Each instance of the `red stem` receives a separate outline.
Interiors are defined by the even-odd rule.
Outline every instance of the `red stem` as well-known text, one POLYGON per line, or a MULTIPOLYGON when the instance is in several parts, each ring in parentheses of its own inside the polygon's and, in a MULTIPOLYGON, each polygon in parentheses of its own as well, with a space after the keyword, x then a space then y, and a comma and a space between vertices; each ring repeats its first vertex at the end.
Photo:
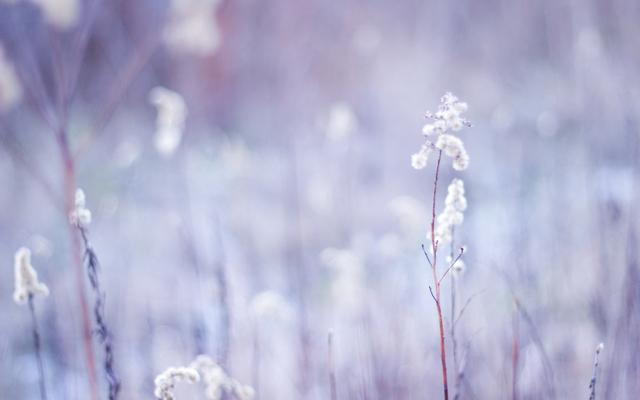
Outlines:
POLYGON ((444 323, 440 299, 441 289, 440 281, 437 275, 437 256, 438 244, 435 238, 435 228, 436 212, 435 214, 437 189, 437 188, 442 153, 441 149, 438 154, 434 183, 432 209, 431 234, 431 240, 433 257, 432 266, 433 279, 435 288, 435 300, 438 317, 440 340, 440 348, 442 372, 442 376, 444 396, 444 400, 448 400, 448 384, 446 359, 445 336, 444 323))
MULTIPOLYGON (((91 324, 84 280, 84 273, 82 259, 82 250, 78 235, 74 227, 66 220, 69 231, 70 238, 72 246, 72 254, 76 275, 76 285, 81 311, 83 343, 90 390, 92 400, 99 400, 95 358, 92 345, 92 339, 91 324)), ((64 175, 64 189, 65 207, 66 211, 65 220, 69 214, 75 207, 75 193, 76 189, 74 167, 73 159, 68 144, 65 132, 61 129, 57 136, 59 146, 62 158, 64 175)))

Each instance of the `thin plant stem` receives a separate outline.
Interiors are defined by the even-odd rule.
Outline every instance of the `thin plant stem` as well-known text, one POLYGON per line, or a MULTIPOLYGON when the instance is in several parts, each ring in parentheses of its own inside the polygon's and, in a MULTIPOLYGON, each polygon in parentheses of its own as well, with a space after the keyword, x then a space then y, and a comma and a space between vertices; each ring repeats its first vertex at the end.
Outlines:
POLYGON ((330 393, 330 400, 337 400, 337 388, 336 379, 334 358, 333 351, 333 332, 330 331, 328 334, 328 363, 329 371, 330 393))
POLYGON ((105 301, 105 296, 101 288, 98 274, 99 264, 98 259, 89 242, 86 229, 82 226, 78 226, 83 242, 85 250, 84 256, 87 267, 87 272, 91 286, 95 294, 94 313, 95 322, 97 327, 96 332, 99 342, 103 345, 104 351, 104 361, 103 366, 107 378, 108 388, 108 399, 113 400, 117 399, 121 383, 115 371, 114 362, 113 340, 111 332, 106 323, 104 307, 105 301))
MULTIPOLYGON (((453 274, 450 278, 451 285, 450 290, 451 288, 451 336, 452 350, 455 374, 454 387, 454 394, 453 396, 454 400, 458 400, 460 397, 460 391, 463 375, 463 369, 459 362, 456 333, 455 326, 456 328, 456 286, 457 282, 453 274)), ((455 229, 452 225, 452 237, 450 249, 450 257, 454 261, 455 250, 455 229)), ((457 259, 450 264, 453 266, 457 260, 457 259)))
POLYGON ((599 355, 603 347, 603 345, 601 344, 597 346, 594 358, 594 362, 592 378, 591 378, 589 386, 590 392, 589 400, 596 400, 596 386, 597 374, 597 370, 599 363, 599 355))
POLYGON ((433 276, 433 280, 435 288, 435 295, 432 290, 432 296, 435 303, 437 312, 440 337, 440 348, 443 386, 444 400, 448 400, 448 389, 447 368, 446 359, 445 336, 444 321, 441 304, 441 283, 438 277, 437 268, 437 257, 438 243, 435 237, 435 230, 436 212, 435 214, 438 179, 442 154, 441 149, 438 153, 433 190, 432 212, 431 229, 431 244, 433 257, 431 267, 433 276))
MULTIPOLYGON (((72 246, 72 255, 76 272, 76 288, 81 309, 81 316, 84 352, 90 391, 92 400, 99 400, 95 357, 92 342, 91 324, 84 280, 84 276, 82 258, 82 251, 79 237, 74 226, 67 222, 68 230, 72 246)), ((63 128, 57 132, 56 137, 61 155, 63 167, 64 189, 64 193, 66 216, 70 214, 75 207, 75 195, 76 187, 74 165, 73 158, 69 146, 66 133, 63 128)))
POLYGON ((511 356, 512 366, 512 394, 511 396, 512 400, 517 400, 518 398, 517 384, 518 380, 519 352, 519 313, 518 304, 514 299, 513 325, 513 329, 512 352, 511 356))
POLYGON ((45 382, 44 365, 41 352, 41 343, 38 325, 35 310, 33 299, 33 294, 29 294, 28 301, 29 308, 32 321, 33 334, 34 346, 37 360, 39 377, 39 385, 41 397, 42 400, 47 400, 47 394, 45 382))

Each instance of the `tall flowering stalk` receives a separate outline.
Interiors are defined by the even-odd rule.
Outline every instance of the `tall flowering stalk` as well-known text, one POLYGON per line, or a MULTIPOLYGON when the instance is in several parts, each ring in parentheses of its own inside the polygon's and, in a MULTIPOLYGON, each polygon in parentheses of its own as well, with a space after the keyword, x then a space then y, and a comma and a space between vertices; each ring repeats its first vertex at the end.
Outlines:
POLYGON ((92 217, 90 210, 86 208, 86 200, 85 195, 82 189, 77 189, 75 197, 75 208, 69 215, 70 223, 78 229, 85 249, 84 254, 84 260, 86 264, 87 272, 91 287, 95 295, 95 301, 93 310, 95 322, 97 326, 95 332, 104 349, 104 359, 103 366, 107 378, 108 388, 108 400, 116 400, 120 389, 120 381, 115 371, 114 364, 113 337, 106 322, 104 309, 105 295, 101 288, 98 272, 100 266, 98 258, 89 241, 87 227, 90 224, 92 217))
POLYGON ((426 167, 430 154, 435 151, 437 156, 433 189, 432 209, 429 239, 431 243, 429 252, 423 244, 422 249, 431 268, 433 284, 429 289, 436 306, 440 339, 440 350, 444 399, 449 400, 449 388, 447 370, 444 321, 441 297, 441 282, 455 266, 464 252, 462 247, 456 258, 452 258, 443 273, 438 272, 438 251, 441 245, 452 242, 454 226, 462 223, 464 211, 467 205, 464 195, 464 187, 462 181, 456 178, 449 187, 445 210, 436 219, 436 201, 439 175, 443 153, 452 159, 452 165, 455 170, 461 171, 467 169, 469 162, 469 158, 463 143, 454 133, 471 124, 461 116, 468 108, 466 103, 460 101, 452 93, 446 93, 441 99, 439 110, 435 113, 427 112, 426 117, 431 121, 424 125, 422 132, 426 139, 420 150, 411 157, 411 163, 414 168, 419 170, 426 167))
POLYGON ((37 273, 31 264, 31 253, 28 248, 22 247, 16 252, 14 261, 15 275, 14 301, 18 304, 23 304, 28 303, 30 313, 32 321, 32 326, 34 345, 38 366, 40 394, 42 400, 47 400, 47 396, 44 372, 44 365, 41 352, 41 346, 40 335, 35 311, 34 300, 35 296, 41 296, 46 297, 49 293, 47 286, 39 281, 37 273))

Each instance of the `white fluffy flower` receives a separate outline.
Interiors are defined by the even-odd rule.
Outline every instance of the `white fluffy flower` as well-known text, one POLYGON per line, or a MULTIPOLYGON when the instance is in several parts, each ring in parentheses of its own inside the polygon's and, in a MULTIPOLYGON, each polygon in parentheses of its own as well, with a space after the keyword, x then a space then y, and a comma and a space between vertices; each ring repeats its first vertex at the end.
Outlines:
POLYGON ((469 158, 463 143, 462 140, 457 137, 450 134, 441 134, 438 138, 435 144, 436 148, 443 151, 445 155, 453 159, 453 168, 457 170, 465 170, 468 166, 469 158))
POLYGON ((90 224, 92 219, 92 215, 90 210, 86 208, 86 197, 84 191, 78 187, 75 194, 75 208, 70 212, 69 216, 69 220, 72 225, 81 227, 85 227, 90 224))
POLYGON ((219 0, 171 0, 171 10, 168 23, 164 30, 163 37, 165 44, 172 50, 178 52, 189 53, 198 56, 206 56, 212 54, 219 48, 221 40, 218 26, 216 20, 216 11, 220 2, 219 0))
POLYGON ((453 229, 454 226, 462 224, 464 217, 463 213, 467 207, 467 203, 463 181, 459 179, 454 179, 448 187, 448 192, 445 201, 445 208, 442 213, 437 216, 436 221, 435 238, 441 246, 452 241, 453 229))
POLYGON ((8 110, 21 101, 23 93, 22 88, 16 72, 14 66, 8 58, 2 46, 0 46, 0 111, 8 110))
POLYGON ((223 393, 232 394, 239 400, 252 400, 256 392, 250 386, 244 385, 234 379, 230 378, 220 366, 208 356, 204 355, 200 355, 191 363, 190 367, 198 371, 202 377, 203 382, 206 386, 205 391, 205 397, 209 400, 221 400, 223 393))
POLYGON ((411 158, 411 163, 413 168, 419 170, 425 168, 430 154, 433 150, 433 144, 430 142, 426 142, 417 153, 413 154, 411 158))
POLYGON ((171 400, 175 399, 173 391, 176 384, 180 382, 184 382, 193 384, 199 381, 200 377, 196 369, 189 367, 170 367, 155 378, 155 389, 154 393, 156 397, 161 400, 171 400))
POLYGON ((38 281, 38 275, 37 273, 31 264, 31 253, 29 249, 25 247, 21 247, 15 254, 14 259, 15 278, 14 301, 18 304, 24 304, 30 296, 40 295, 44 297, 48 296, 49 291, 46 285, 38 281))
POLYGON ((161 87, 157 87, 151 90, 149 97, 149 102, 156 107, 157 111, 155 140, 155 147, 164 156, 171 156, 175 151, 181 142, 186 120, 187 112, 186 103, 181 95, 168 89, 161 87))
POLYGON ((427 112, 427 118, 431 118, 432 122, 425 124, 422 129, 423 135, 429 138, 422 147, 420 151, 412 156, 411 162, 413 167, 417 169, 421 169, 425 167, 427 162, 429 153, 434 149, 442 150, 447 156, 453 158, 453 168, 457 170, 463 170, 467 168, 469 163, 469 158, 462 141, 456 136, 450 133, 459 131, 465 126, 470 126, 470 123, 461 116, 468 108, 467 104, 458 100, 458 98, 450 93, 446 93, 441 99, 439 110, 435 113, 427 112))

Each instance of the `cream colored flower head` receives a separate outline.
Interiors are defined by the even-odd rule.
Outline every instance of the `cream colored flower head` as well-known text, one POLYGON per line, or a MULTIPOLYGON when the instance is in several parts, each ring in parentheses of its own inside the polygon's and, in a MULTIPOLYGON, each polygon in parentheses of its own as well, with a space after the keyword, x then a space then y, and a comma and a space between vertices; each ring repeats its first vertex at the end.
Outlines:
POLYGON ((15 254, 14 260, 15 278, 14 301, 18 304, 22 304, 26 303, 30 296, 35 296, 39 295, 45 297, 49 295, 49 290, 47 286, 39 281, 37 273, 31 264, 31 253, 29 249, 25 247, 21 247, 15 254))
POLYGON ((427 112, 426 117, 432 121, 423 126, 422 133, 427 139, 418 152, 412 155, 411 162, 414 169, 423 169, 426 165, 430 154, 435 150, 441 151, 448 157, 452 158, 453 164, 453 168, 460 171, 467 169, 469 162, 469 157, 461 139, 453 134, 453 132, 458 132, 464 127, 471 126, 468 120, 461 116, 468 108, 466 103, 459 101, 457 97, 450 93, 446 93, 441 99, 439 108, 436 113, 427 112))

